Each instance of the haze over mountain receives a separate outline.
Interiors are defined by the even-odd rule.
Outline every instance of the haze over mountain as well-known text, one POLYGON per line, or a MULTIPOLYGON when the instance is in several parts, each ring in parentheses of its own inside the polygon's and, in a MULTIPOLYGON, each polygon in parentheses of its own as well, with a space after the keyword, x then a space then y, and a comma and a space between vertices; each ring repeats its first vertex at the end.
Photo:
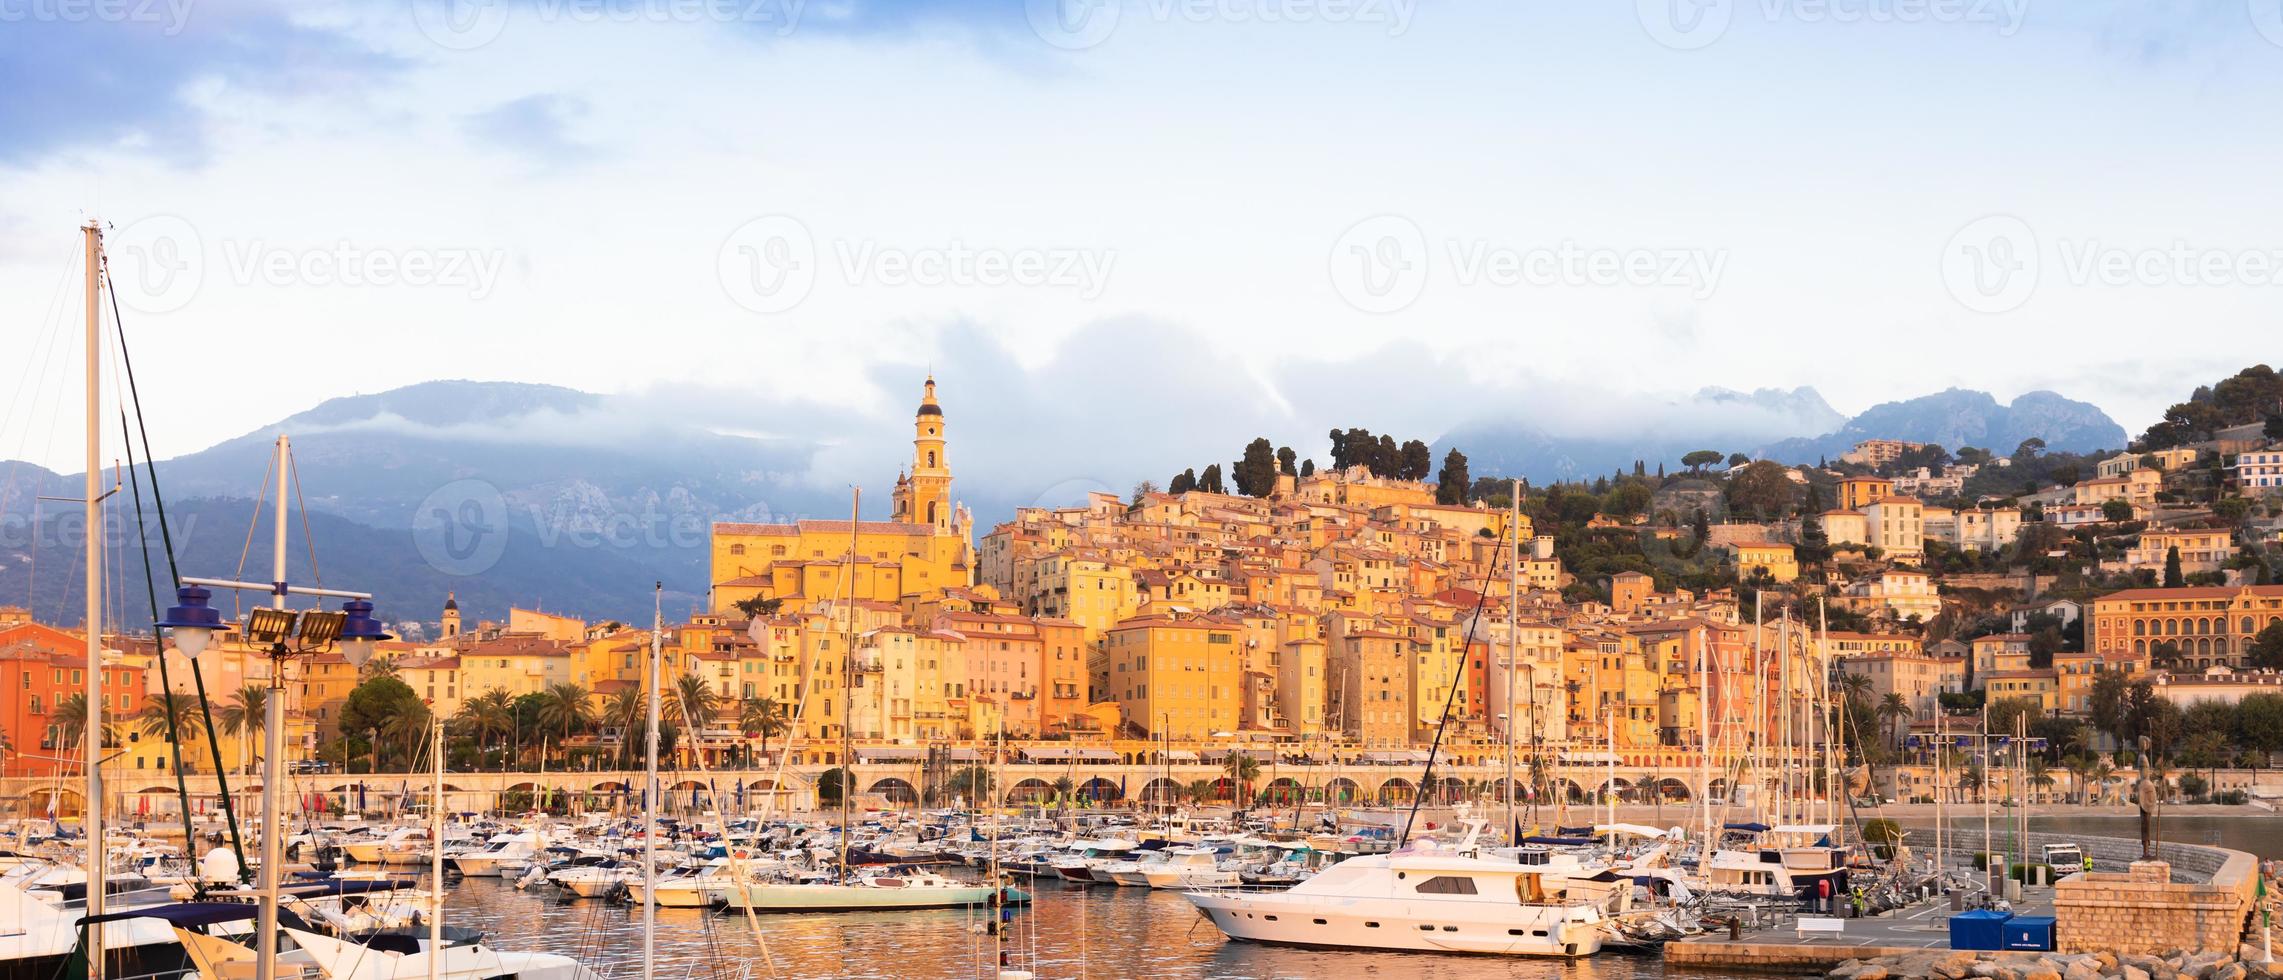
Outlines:
MULTIPOLYGON (((266 576, 269 505, 257 510, 277 432, 290 434, 296 459, 295 576, 305 575, 299 509, 304 504, 326 581, 385 593, 384 617, 429 620, 448 591, 473 618, 503 616, 511 604, 628 621, 647 618, 651 583, 664 582, 671 616, 703 603, 710 522, 845 516, 848 473, 862 474, 868 518, 885 512, 887 481, 908 454, 908 408, 836 416, 791 402, 720 403, 645 395, 602 395, 534 384, 440 381, 334 400, 158 466, 185 574, 237 574, 254 523, 247 576, 266 576), (806 438, 762 433, 771 424, 806 438)), ((2095 407, 2037 391, 2003 406, 1982 392, 1951 390, 1842 417, 1813 387, 1738 392, 1713 387, 1670 401, 1577 395, 1498 403, 1501 416, 1542 420, 1540 426, 1499 421, 1457 426, 1436 443, 1467 452, 1475 475, 1521 475, 1537 481, 1629 470, 1635 459, 1674 466, 1684 452, 1709 448, 1811 463, 1872 435, 2006 450, 2033 435, 2059 450, 2122 446, 2124 431, 2095 407)), ((1299 406, 1281 420, 1190 401, 1167 403, 1166 410, 1191 413, 1177 435, 1194 449, 1113 452, 1074 433, 1088 423, 997 392, 994 379, 947 389, 956 499, 971 506, 983 531, 1021 505, 1074 503, 1086 490, 1116 490, 1179 468, 1159 455, 1232 452, 1257 431, 1268 431, 1323 462, 1323 447, 1290 435, 1356 405, 1327 395, 1331 382, 1281 380, 1299 406), (1103 474, 1051 480, 1054 472, 1103 474)), ((81 619, 77 506, 47 501, 37 533, 29 522, 36 494, 77 497, 80 478, 12 462, 0 487, 0 603, 30 600, 41 616, 64 623, 81 619)), ((122 494, 110 509, 122 616, 147 618, 131 499, 122 494)))

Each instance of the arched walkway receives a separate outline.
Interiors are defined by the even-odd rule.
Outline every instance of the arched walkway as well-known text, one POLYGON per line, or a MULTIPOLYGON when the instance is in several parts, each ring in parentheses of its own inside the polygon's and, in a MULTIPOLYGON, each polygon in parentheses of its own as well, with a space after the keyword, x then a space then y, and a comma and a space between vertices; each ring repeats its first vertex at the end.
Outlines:
POLYGON ((1417 794, 1416 787, 1407 779, 1400 777, 1393 777, 1384 782, 1379 788, 1376 795, 1377 802, 1381 805, 1399 805, 1412 803, 1417 794))
POLYGON ((1139 797, 1141 802, 1153 804, 1175 802, 1181 798, 1183 789, 1180 783, 1169 778, 1160 777, 1152 780, 1144 786, 1139 797))
POLYGON ((1305 791, 1299 781, 1291 777, 1279 777, 1260 789, 1261 802, 1273 806, 1290 805, 1303 800, 1305 791))
POLYGON ((1326 803, 1338 805, 1351 804, 1361 799, 1361 788, 1355 780, 1345 777, 1336 777, 1326 782, 1319 796, 1326 803))
POLYGON ((1674 777, 1666 777, 1656 783, 1656 789, 1663 799, 1670 801, 1686 802, 1694 798, 1689 786, 1683 781, 1674 777))
POLYGON ((1018 805, 1040 801, 1052 795, 1052 786, 1044 780, 1035 777, 1024 779, 1013 786, 1006 795, 1005 800, 1009 805, 1018 805))
POLYGON ((1435 802, 1445 804, 1453 803, 1469 798, 1468 788, 1465 779, 1446 776, 1438 781, 1438 792, 1434 795, 1435 802))
POLYGON ((1118 803, 1123 800, 1124 792, 1118 783, 1105 777, 1094 777, 1078 787, 1077 792, 1080 798, 1088 804, 1098 806, 1118 803))
POLYGON ((896 805, 915 805, 919 798, 916 790, 908 781, 895 777, 887 777, 875 781, 866 792, 881 796, 896 805))

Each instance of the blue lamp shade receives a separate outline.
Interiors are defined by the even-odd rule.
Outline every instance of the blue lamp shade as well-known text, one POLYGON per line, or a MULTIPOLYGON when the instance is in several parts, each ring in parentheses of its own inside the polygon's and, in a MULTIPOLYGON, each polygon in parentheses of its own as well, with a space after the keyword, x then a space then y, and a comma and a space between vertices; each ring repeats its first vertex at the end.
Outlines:
POLYGON ((186 656, 195 657, 206 648, 213 635, 232 628, 209 603, 211 596, 210 590, 197 586, 185 586, 177 589, 177 605, 170 607, 165 618, 155 625, 172 630, 176 648, 186 656))
POLYGON ((342 640, 384 641, 394 638, 384 630, 382 623, 373 616, 373 602, 359 599, 345 602, 342 607, 346 617, 340 636, 342 640))

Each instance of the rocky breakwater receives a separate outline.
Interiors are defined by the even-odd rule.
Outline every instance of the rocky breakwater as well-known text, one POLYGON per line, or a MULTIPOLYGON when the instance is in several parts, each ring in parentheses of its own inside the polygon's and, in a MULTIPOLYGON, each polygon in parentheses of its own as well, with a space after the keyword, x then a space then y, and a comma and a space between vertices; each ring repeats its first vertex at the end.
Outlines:
POLYGON ((1930 950, 1923 952, 1846 960, 1825 975, 1832 980, 2283 980, 2283 963, 2244 961, 2225 953, 2176 950, 2163 954, 1992 952, 1930 950))

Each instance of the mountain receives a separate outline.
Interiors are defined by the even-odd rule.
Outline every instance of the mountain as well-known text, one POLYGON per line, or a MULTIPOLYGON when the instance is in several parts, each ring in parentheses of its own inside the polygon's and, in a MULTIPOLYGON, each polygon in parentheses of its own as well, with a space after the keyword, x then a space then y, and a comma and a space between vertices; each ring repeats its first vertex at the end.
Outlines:
POLYGON ((2042 437, 2051 449, 2083 452, 2125 445, 2125 432, 2098 407, 2045 391, 2028 392, 2006 406, 1985 392, 1959 389, 1878 405, 1850 419, 1833 410, 1816 389, 1805 387, 1790 390, 1764 389, 1747 394, 1718 388, 1704 388, 1689 398, 1643 410, 1612 402, 1611 433, 1559 435, 1522 420, 1486 419, 1456 427, 1435 443, 1436 458, 1454 446, 1467 455, 1472 473, 1478 476, 1518 476, 1541 482, 1629 472, 1635 460, 1675 468, 1686 452, 1707 449, 1803 464, 1837 457, 1861 440, 1879 438, 1938 443, 1952 450, 1968 444, 2008 453, 2025 438, 2042 437))
POLYGON ((1791 438, 1764 446, 1757 455, 1790 463, 1810 463, 1839 456, 1861 440, 1879 438, 1938 444, 1953 450, 1968 444, 2007 454, 2025 439, 2042 438, 2050 450, 2080 452, 2124 447, 2126 432, 2098 407, 2047 391, 2028 392, 2004 406, 1986 392, 1952 388, 1935 394, 1873 406, 1830 433, 1810 438, 1791 438))
MULTIPOLYGON (((1682 400, 1630 406, 1614 399, 1593 428, 1613 431, 1579 434, 1553 432, 1540 425, 1517 419, 1486 419, 1458 426, 1436 441, 1431 450, 1437 460, 1452 446, 1464 452, 1474 475, 1519 476, 1539 482, 1629 472, 1636 460, 1674 465, 1689 451, 1711 448, 1726 452, 1743 451, 1771 441, 1830 432, 1847 421, 1813 388, 1761 389, 1748 393, 1709 386, 1682 400)), ((1565 423, 1563 429, 1583 427, 1565 423)))

